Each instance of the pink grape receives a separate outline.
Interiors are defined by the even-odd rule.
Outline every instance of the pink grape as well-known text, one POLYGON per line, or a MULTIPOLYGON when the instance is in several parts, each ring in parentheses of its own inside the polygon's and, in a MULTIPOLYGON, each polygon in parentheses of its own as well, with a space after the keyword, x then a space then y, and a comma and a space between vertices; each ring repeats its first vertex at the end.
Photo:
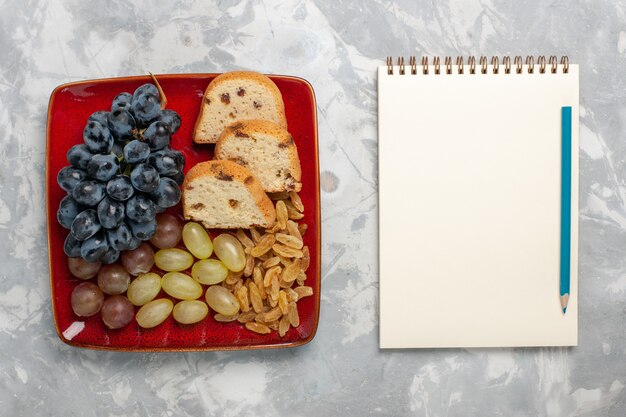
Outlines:
POLYGON ((178 245, 181 239, 182 233, 182 225, 180 220, 175 216, 165 213, 163 213, 156 216, 157 224, 157 230, 154 236, 149 241, 156 247, 160 249, 172 248, 178 245))
POLYGON ((109 297, 105 300, 101 310, 102 319, 106 326, 111 329, 118 329, 124 327, 131 321, 134 316, 134 307, 127 297, 122 295, 114 295, 109 297))
POLYGON ((120 264, 110 264, 102 267, 98 273, 97 283, 100 288, 104 293, 114 295, 125 293, 130 283, 130 275, 120 264))
POLYGON ((101 262, 89 262, 80 257, 75 258, 68 258, 68 264, 70 272, 74 277, 85 280, 93 278, 99 271, 101 266, 101 262))
POLYGON ((104 295, 100 288, 95 284, 91 282, 83 282, 75 287, 71 295, 71 303, 72 309, 77 316, 84 317, 92 316, 99 312, 104 302, 104 295))
POLYGON ((134 250, 121 252, 121 263, 129 274, 136 276, 140 274, 149 272, 154 264, 154 252, 149 243, 144 242, 134 250))

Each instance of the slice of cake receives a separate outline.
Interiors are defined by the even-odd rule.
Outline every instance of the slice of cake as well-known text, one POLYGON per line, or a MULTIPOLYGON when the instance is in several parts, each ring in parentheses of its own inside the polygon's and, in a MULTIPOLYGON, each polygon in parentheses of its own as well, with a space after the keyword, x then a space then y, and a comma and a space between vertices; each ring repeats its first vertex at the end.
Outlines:
POLYGON ((301 168, 297 149, 293 139, 287 130, 273 122, 265 120, 248 120, 234 123, 226 127, 220 136, 215 149, 215 159, 230 160, 248 169, 259 181, 266 192, 300 191, 302 187, 301 178, 301 168))
POLYGON ((257 72, 239 71, 226 73, 215 78, 206 89, 203 99, 201 108, 194 131, 194 142, 199 143, 215 143, 225 126, 237 121, 253 119, 261 119, 273 121, 283 128, 287 128, 287 124, 282 96, 277 86, 266 76, 257 72))
POLYGON ((183 211, 185 219, 199 222, 208 228, 248 228, 256 226, 269 227, 274 223, 276 216, 273 204, 261 186, 260 182, 245 168, 231 161, 213 160, 196 164, 186 175, 183 185, 183 211))

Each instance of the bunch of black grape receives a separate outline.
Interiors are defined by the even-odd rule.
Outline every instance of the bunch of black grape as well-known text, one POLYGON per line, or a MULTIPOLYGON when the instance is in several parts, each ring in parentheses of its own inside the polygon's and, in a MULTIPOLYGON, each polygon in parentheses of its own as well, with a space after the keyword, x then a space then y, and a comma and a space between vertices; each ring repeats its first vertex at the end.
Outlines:
POLYGON ((150 239, 156 232, 156 214, 178 203, 181 196, 180 185, 183 180, 184 155, 169 148, 170 138, 180 127, 181 119, 175 111, 162 109, 159 91, 153 84, 144 84, 132 94, 124 92, 116 96, 112 103, 111 111, 97 111, 90 116, 83 132, 84 143, 72 147, 66 155, 71 166, 65 167, 58 172, 57 183, 69 194, 61 200, 57 215, 59 223, 70 231, 64 243, 64 250, 68 257, 80 257, 90 262, 114 263, 122 251, 135 249, 144 241, 150 239))

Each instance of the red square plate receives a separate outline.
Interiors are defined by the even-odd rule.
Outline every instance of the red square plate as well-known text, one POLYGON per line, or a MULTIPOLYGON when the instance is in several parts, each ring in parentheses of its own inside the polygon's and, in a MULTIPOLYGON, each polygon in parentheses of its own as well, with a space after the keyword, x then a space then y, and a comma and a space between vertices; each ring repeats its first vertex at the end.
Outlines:
MULTIPOLYGON (((304 239, 310 250, 311 264, 307 272, 306 285, 313 287, 314 295, 297 302, 301 325, 292 329, 281 339, 275 331, 265 336, 253 333, 237 322, 229 323, 218 323, 210 315, 198 324, 184 326, 175 322, 171 316, 162 324, 152 329, 141 329, 134 320, 121 330, 110 330, 103 325, 99 315, 84 319, 73 314, 70 304, 70 296, 74 287, 81 281, 71 276, 63 249, 63 243, 68 231, 59 225, 56 216, 57 206, 66 193, 55 183, 58 170, 67 165, 66 153, 71 146, 82 142, 82 132, 89 115, 95 111, 109 109, 113 98, 122 91, 132 92, 139 86, 152 80, 146 76, 140 76, 77 82, 59 86, 52 93, 49 105, 47 127, 47 204, 50 281, 55 324, 59 337, 70 345, 96 349, 136 351, 227 350, 294 347, 305 344, 314 338, 318 323, 320 296, 320 215, 317 125, 315 96, 311 85, 303 79, 286 76, 271 76, 283 95, 289 130, 297 145, 301 162, 303 187, 300 195, 305 207, 305 217, 300 221, 309 225, 304 239), (83 321, 85 329, 70 337, 72 329, 81 329, 83 321)), ((168 99, 168 108, 178 111, 182 120, 181 129, 172 136, 172 147, 182 152, 186 158, 185 173, 197 163, 213 158, 213 145, 199 145, 192 142, 192 133, 205 88, 217 74, 178 74, 156 76, 168 99)), ((173 211, 181 212, 180 204, 173 211)))

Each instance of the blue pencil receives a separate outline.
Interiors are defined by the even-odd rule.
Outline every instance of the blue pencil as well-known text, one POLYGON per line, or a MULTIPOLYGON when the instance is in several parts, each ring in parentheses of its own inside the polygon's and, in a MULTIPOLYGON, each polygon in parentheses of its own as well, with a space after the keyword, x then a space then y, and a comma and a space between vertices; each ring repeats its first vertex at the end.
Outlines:
POLYGON ((571 218, 571 174, 572 144, 572 110, 571 106, 561 107, 562 126, 561 131, 562 149, 561 172, 562 170, 561 191, 561 237, 560 260, 560 300, 563 314, 566 313, 570 292, 570 286, 571 218))

